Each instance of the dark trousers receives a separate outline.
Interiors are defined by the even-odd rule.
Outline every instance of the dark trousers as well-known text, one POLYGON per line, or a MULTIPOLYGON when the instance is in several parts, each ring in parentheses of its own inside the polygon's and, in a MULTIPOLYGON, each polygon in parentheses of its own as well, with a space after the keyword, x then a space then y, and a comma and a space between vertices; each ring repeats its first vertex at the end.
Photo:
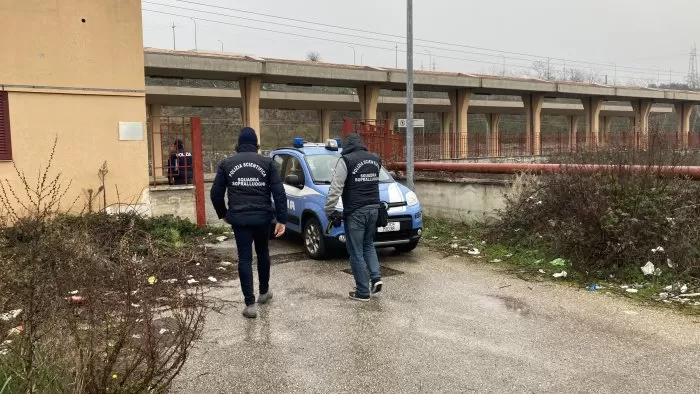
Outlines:
POLYGON ((234 226, 233 228, 237 247, 239 261, 238 268, 242 291, 244 296, 246 305, 253 305, 255 301, 252 262, 253 258, 252 253, 252 246, 254 242, 258 263, 259 290, 261 295, 267 293, 269 287, 270 269, 269 240, 270 224, 247 226, 234 226))

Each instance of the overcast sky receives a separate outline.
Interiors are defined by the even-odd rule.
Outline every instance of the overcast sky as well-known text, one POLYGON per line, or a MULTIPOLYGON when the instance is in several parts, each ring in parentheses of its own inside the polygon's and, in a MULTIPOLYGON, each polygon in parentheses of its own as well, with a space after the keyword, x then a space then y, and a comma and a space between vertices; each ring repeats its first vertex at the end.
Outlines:
MULTIPOLYGON (((536 58, 524 55, 542 56, 545 63, 549 56, 551 70, 567 67, 586 68, 613 79, 616 67, 618 80, 636 79, 657 82, 686 81, 691 45, 700 38, 700 0, 414 0, 415 68, 430 68, 430 51, 437 71, 496 73, 502 71, 505 56, 507 73, 524 74, 536 58), (518 54, 499 53, 468 47, 475 47, 518 54), (446 44, 422 42, 418 39, 442 42, 446 44), (574 63, 573 60, 600 64, 574 63)), ((143 0, 144 46, 173 49, 173 22, 175 26, 176 49, 194 50, 194 22, 186 16, 197 17, 197 44, 199 50, 220 51, 222 42, 225 52, 280 58, 304 59, 309 51, 319 52, 323 61, 352 64, 394 67, 396 62, 396 43, 399 47, 398 65, 405 68, 406 0, 149 0, 143 0), (236 10, 248 11, 379 33, 373 34, 244 13, 236 10), (181 16, 154 13, 145 10, 156 10, 181 16), (290 33, 317 38, 294 36, 290 33)))

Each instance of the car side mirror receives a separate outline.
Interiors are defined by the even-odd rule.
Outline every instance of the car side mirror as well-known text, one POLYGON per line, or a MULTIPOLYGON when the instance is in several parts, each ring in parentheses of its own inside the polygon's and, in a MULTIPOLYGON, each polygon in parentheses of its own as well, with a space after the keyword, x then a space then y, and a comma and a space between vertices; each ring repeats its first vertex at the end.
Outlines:
POLYGON ((292 174, 285 176, 285 183, 292 186, 300 188, 302 187, 301 182, 298 176, 299 175, 292 174))

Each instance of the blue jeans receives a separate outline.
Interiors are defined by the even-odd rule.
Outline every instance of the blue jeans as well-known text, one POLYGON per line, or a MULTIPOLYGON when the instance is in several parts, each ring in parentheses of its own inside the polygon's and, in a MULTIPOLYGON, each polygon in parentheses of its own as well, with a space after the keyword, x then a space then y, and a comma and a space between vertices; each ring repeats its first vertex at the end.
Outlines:
POLYGON ((270 272, 269 238, 270 228, 270 224, 247 226, 233 226, 239 260, 238 263, 238 268, 241 285, 246 305, 253 305, 255 302, 252 261, 253 243, 255 247, 258 263, 259 289, 261 294, 267 293, 269 284, 270 272))
POLYGON ((380 280, 379 263, 374 243, 378 213, 378 208, 374 207, 361 207, 345 217, 346 246, 350 256, 351 268, 356 284, 356 291, 359 296, 365 297, 370 295, 369 284, 370 280, 380 280))

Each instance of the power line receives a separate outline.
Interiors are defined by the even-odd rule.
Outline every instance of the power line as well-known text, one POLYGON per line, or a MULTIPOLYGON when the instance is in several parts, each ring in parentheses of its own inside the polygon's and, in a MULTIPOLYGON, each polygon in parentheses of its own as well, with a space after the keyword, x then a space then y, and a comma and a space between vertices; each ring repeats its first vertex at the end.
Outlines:
MULTIPOLYGON (((298 29, 302 29, 324 33, 328 34, 332 34, 355 38, 378 41, 394 44, 396 44, 396 40, 389 40, 378 38, 362 36, 344 33, 334 32, 326 30, 312 28, 267 21, 235 16, 234 15, 222 14, 219 12, 213 12, 195 9, 164 4, 148 1, 143 1, 143 3, 160 6, 175 8, 181 10, 198 12, 207 14, 246 20, 246 21, 263 23, 274 24, 277 26, 283 26, 298 29)), ((418 47, 430 49, 434 49, 452 52, 493 57, 501 57, 501 55, 465 51, 421 45, 415 45, 418 47)), ((512 60, 532 61, 530 59, 516 58, 508 58, 512 60)), ((401 44, 405 44, 403 41, 401 44)))
MULTIPOLYGON (((302 29, 319 32, 327 34, 332 34, 361 39, 379 41, 396 44, 396 40, 389 40, 378 38, 362 36, 325 30, 280 23, 242 17, 226 14, 219 12, 214 12, 178 6, 159 3, 145 0, 143 3, 159 6, 174 8, 179 10, 190 11, 219 16, 237 19, 242 19, 247 21, 271 24, 298 29, 302 29)), ((495 54, 475 52, 466 51, 448 48, 441 48, 432 46, 420 45, 416 45, 416 47, 464 54, 491 57, 496 57, 500 58, 505 56, 499 54, 495 54)), ((532 62, 532 59, 508 57, 509 60, 532 62)), ((657 71, 645 73, 641 72, 635 72, 636 74, 653 76, 657 75, 657 71)), ((554 65, 561 65, 566 66, 566 62, 562 63, 550 62, 554 65)), ((603 70, 613 71, 611 69, 604 69, 603 70)), ((380 33, 371 33, 374 34, 382 34, 380 33)), ((445 59, 446 57, 441 55, 445 59)))
MULTIPOLYGON (((269 29, 227 22, 196 17, 195 19, 202 21, 226 25, 244 28, 248 29, 257 30, 287 35, 296 37, 312 39, 326 42, 330 42, 348 45, 356 45, 368 48, 377 49, 387 51, 394 51, 397 49, 364 44, 359 44, 355 42, 343 41, 331 39, 324 37, 318 37, 269 29)), ((500 65, 500 63, 491 62, 480 60, 471 59, 447 56, 439 56, 442 58, 446 59, 480 63, 494 65, 500 65)), ((190 18, 191 16, 155 10, 143 9, 143 11, 186 18, 190 18)), ((532 69, 528 66, 511 65, 511 67, 528 70, 532 69)), ((407 51, 399 49, 398 51, 404 53, 407 51)))
MULTIPOLYGON (((347 45, 356 45, 364 47, 386 51, 397 51, 397 48, 390 48, 354 42, 345 41, 330 39, 326 37, 319 37, 270 29, 215 20, 196 17, 195 19, 202 21, 231 26, 280 34, 290 36, 310 39, 347 45)), ((496 66, 500 66, 501 63, 465 58, 443 55, 441 54, 441 58, 445 59, 484 64, 496 66)), ((189 15, 185 15, 157 10, 143 9, 143 11, 186 18, 193 18, 189 15)), ((509 67, 524 70, 531 71, 533 67, 510 64, 509 67)), ((628 71, 624 74, 637 74, 639 73, 628 71)), ((404 54, 407 51, 398 49, 404 54)))
MULTIPOLYGON (((656 69, 614 65, 613 63, 603 63, 579 60, 568 59, 517 52, 506 51, 447 42, 415 38, 414 40, 424 42, 435 44, 452 46, 511 55, 523 56, 545 60, 557 60, 568 63, 593 65, 604 67, 603 70, 613 70, 607 67, 613 66, 620 70, 629 70, 646 71, 648 75, 656 75, 656 69)), ((396 38, 405 39, 404 36, 387 33, 380 33, 367 30, 346 27, 319 22, 280 16, 228 7, 208 4, 189 0, 171 0, 177 2, 231 11, 277 19, 309 24, 343 30, 359 32, 368 34, 379 35, 396 38)), ((684 75, 686 74, 676 72, 675 74, 684 75)), ((433 48, 437 50, 443 48, 433 48)), ((480 54, 487 56, 487 54, 480 54)))

